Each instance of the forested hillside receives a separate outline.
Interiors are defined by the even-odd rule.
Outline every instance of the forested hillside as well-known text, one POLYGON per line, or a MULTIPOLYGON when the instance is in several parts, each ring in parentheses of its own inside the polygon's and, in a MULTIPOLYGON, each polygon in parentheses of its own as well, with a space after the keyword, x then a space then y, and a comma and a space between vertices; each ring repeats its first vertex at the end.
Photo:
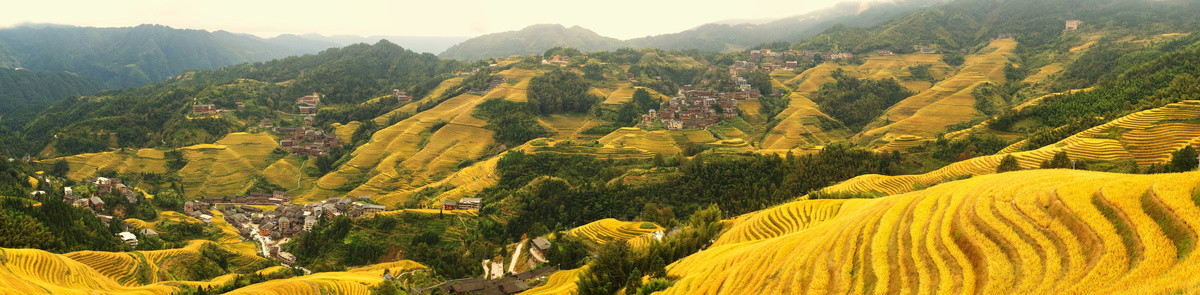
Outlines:
POLYGON ((99 80, 68 73, 25 70, 16 70, 8 68, 0 68, 0 115, 5 116, 4 120, 0 123, 10 127, 20 128, 21 122, 26 122, 36 116, 41 107, 52 103, 56 100, 68 96, 89 95, 106 88, 99 80))
POLYGON ((69 72, 99 80, 108 88, 121 88, 137 86, 175 76, 184 71, 193 69, 208 70, 236 64, 317 52, 336 45, 327 42, 307 40, 272 40, 220 31, 184 30, 158 25, 143 25, 135 27, 113 28, 80 27, 51 25, 25 25, 0 30, 0 66, 7 68, 23 67, 28 69, 55 72, 69 72))
POLYGON ((1191 16, 1200 11, 1200 5, 1189 1, 1074 0, 1052 1, 1021 0, 1017 1, 961 0, 927 9, 869 27, 836 26, 821 34, 795 44, 792 48, 827 51, 834 50, 857 53, 885 50, 903 53, 919 51, 923 49, 951 51, 976 50, 1001 34, 1014 34, 1017 41, 1025 49, 1042 49, 1071 39, 1061 39, 1065 20, 1082 20, 1086 28, 1116 27, 1134 29, 1146 33, 1166 33, 1193 28, 1200 23, 1191 16))
POLYGON ((841 2, 831 7, 762 24, 706 24, 683 32, 630 39, 626 41, 630 47, 686 50, 691 49, 706 51, 738 51, 765 43, 782 42, 796 42, 816 35, 836 25, 855 27, 868 27, 912 12, 928 6, 948 2, 941 0, 907 0, 903 1, 859 1, 841 2))
MULTIPOLYGON (((263 63, 247 63, 211 71, 191 71, 177 78, 128 89, 104 91, 93 96, 63 99, 48 108, 22 129, 27 151, 36 152, 52 142, 57 142, 56 148, 63 154, 98 151, 111 147, 183 146, 215 141, 227 133, 241 128, 227 120, 204 116, 192 118, 190 105, 209 103, 223 109, 236 110, 235 102, 243 102, 247 109, 231 114, 252 122, 262 119, 278 119, 279 112, 296 113, 296 98, 316 92, 324 94, 323 103, 334 105, 354 105, 382 95, 390 95, 393 88, 405 89, 414 95, 423 95, 464 65, 457 62, 439 59, 431 54, 417 54, 385 41, 372 45, 360 44, 338 49, 329 49, 318 54, 287 58, 263 63), (111 141, 108 136, 97 137, 96 132, 114 133, 111 141)), ((316 115, 320 117, 341 114, 332 110, 316 115)), ((394 106, 396 99, 384 101, 394 106)), ((385 112, 389 110, 370 110, 374 112, 385 112)))

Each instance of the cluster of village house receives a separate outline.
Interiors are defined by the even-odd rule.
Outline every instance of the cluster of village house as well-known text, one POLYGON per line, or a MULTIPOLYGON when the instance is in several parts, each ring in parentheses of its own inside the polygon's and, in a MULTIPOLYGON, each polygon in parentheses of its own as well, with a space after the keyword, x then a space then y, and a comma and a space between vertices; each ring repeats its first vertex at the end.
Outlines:
POLYGON ((296 235, 310 231, 315 225, 324 220, 339 216, 346 216, 352 218, 368 218, 385 210, 385 206, 361 202, 366 200, 370 200, 370 196, 359 196, 355 199, 349 198, 335 198, 301 205, 288 203, 290 200, 285 192, 276 191, 271 194, 259 193, 251 193, 245 196, 215 197, 206 197, 198 201, 189 201, 184 204, 184 214, 210 223, 213 217, 209 214, 215 205, 221 205, 220 209, 226 222, 237 229, 242 238, 254 241, 259 245, 258 251, 264 256, 274 258, 286 264, 295 264, 295 256, 285 251, 281 251, 280 246, 296 235), (264 210, 250 205, 276 205, 275 210, 264 210))
MULTIPOLYGON (((301 127, 271 127, 273 132, 281 134, 279 142, 280 148, 287 150, 293 155, 315 157, 329 154, 330 149, 334 147, 341 146, 345 144, 336 134, 330 133, 307 126, 301 127)), ((269 126, 269 121, 259 125, 269 126)))
POLYGON ((683 87, 677 96, 673 97, 666 102, 661 103, 659 109, 652 109, 642 117, 641 124, 647 126, 661 126, 669 130, 692 129, 703 129, 715 124, 721 119, 737 117, 738 111, 735 98, 743 94, 725 93, 719 93, 715 91, 695 90, 688 85, 683 87))
MULTIPOLYGON (((113 216, 103 214, 105 207, 105 202, 98 196, 107 195, 116 192, 126 199, 128 203, 135 204, 139 201, 138 194, 131 188, 122 183, 118 178, 96 177, 84 180, 84 185, 95 187, 89 196, 82 193, 77 193, 73 187, 63 187, 63 202, 85 210, 91 213, 107 225, 113 220, 113 216)), ((133 247, 137 247, 137 240, 135 235, 126 231, 116 234, 120 239, 133 247)), ((143 229, 141 233, 147 236, 157 235, 157 233, 150 229, 143 229)), ((45 191, 34 191, 32 195, 40 194, 45 195, 45 191)))

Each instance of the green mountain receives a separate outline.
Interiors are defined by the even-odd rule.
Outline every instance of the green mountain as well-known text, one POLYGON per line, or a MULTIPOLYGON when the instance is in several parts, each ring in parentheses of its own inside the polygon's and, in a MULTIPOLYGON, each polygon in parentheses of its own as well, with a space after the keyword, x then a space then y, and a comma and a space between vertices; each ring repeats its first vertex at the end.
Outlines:
POLYGON ((1085 28, 1121 28, 1150 33, 1168 33, 1195 28, 1200 22, 1193 16, 1200 12, 1200 5, 1193 1, 1076 0, 1054 1, 1022 0, 1007 1, 985 0, 960 0, 945 5, 937 6, 869 27, 835 26, 817 36, 797 43, 793 48, 861 53, 884 49, 900 53, 916 51, 925 48, 940 50, 978 49, 1001 34, 1013 34, 1020 45, 1026 48, 1039 48, 1060 41, 1066 20, 1083 20, 1085 28))
POLYGON ((50 104, 55 100, 67 96, 88 95, 104 89, 104 85, 98 80, 69 73, 22 70, 16 70, 9 68, 0 68, 0 115, 6 116, 4 123, 11 121, 13 115, 36 115, 36 108, 42 106, 50 104))
POLYGON ((136 86, 173 77, 185 70, 197 69, 206 70, 247 62, 258 61, 316 52, 336 45, 329 42, 290 38, 264 39, 253 36, 219 31, 187 30, 158 25, 143 25, 134 27, 112 28, 80 27, 55 25, 26 25, 0 30, 0 66, 54 72, 68 72, 101 80, 107 88, 123 88, 136 86))
POLYGON ((627 46, 623 41, 613 38, 605 37, 587 29, 577 26, 568 28, 558 24, 540 24, 530 26, 518 31, 512 31, 485 35, 473 38, 453 46, 441 53, 439 57, 471 61, 489 58, 522 55, 541 54, 548 49, 556 47, 571 47, 584 51, 613 50, 627 46))
POLYGON ((918 10, 932 5, 943 4, 947 0, 908 0, 903 1, 869 2, 843 2, 831 7, 800 15, 757 24, 737 23, 711 23, 681 32, 623 40, 619 40, 598 35, 590 30, 578 27, 566 28, 560 25, 548 24, 531 26, 521 30, 485 35, 467 40, 448 49, 438 56, 464 60, 505 57, 516 54, 538 54, 555 47, 572 47, 582 51, 613 50, 621 47, 714 51, 737 51, 765 43, 781 41, 794 42, 819 34, 836 25, 855 27, 868 27, 918 10))
MULTIPOLYGON (((322 106, 345 106, 346 116, 358 114, 376 116, 386 107, 395 107, 396 100, 383 100, 385 104, 358 105, 368 99, 391 94, 393 88, 405 89, 415 96, 423 95, 464 67, 463 63, 438 58, 431 54, 417 54, 385 40, 373 45, 361 44, 325 50, 318 54, 287 58, 258 63, 245 63, 209 71, 189 71, 176 78, 127 89, 102 91, 93 96, 68 98, 57 101, 22 128, 24 147, 10 147, 27 152, 36 152, 54 141, 57 153, 68 154, 99 151, 111 147, 181 146, 214 141, 237 127, 222 118, 189 118, 192 104, 213 104, 222 109, 235 111, 237 102, 244 103, 245 111, 229 112, 230 116, 256 122, 262 118, 280 122, 282 114, 296 113, 296 98, 316 92, 323 94, 322 106), (113 138, 97 138, 96 133, 113 133, 113 138)), ((320 121, 343 113, 323 113, 317 116, 320 121)))
POLYGON ((867 27, 894 18, 902 16, 928 6, 947 2, 943 0, 911 0, 890 2, 843 2, 831 7, 796 16, 776 20, 760 24, 706 24, 693 29, 677 33, 643 37, 627 40, 628 45, 635 48, 691 49, 714 51, 741 50, 759 44, 780 41, 794 42, 816 35, 835 25, 841 25, 853 27, 867 27))

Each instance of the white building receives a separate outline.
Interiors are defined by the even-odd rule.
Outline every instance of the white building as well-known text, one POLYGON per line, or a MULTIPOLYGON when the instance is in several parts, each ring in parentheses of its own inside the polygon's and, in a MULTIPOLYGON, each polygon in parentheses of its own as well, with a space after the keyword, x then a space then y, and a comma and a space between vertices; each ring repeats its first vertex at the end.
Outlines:
POLYGON ((124 242, 128 244, 132 247, 136 247, 138 243, 137 239, 135 235, 129 232, 125 231, 126 232, 121 232, 116 235, 124 242))

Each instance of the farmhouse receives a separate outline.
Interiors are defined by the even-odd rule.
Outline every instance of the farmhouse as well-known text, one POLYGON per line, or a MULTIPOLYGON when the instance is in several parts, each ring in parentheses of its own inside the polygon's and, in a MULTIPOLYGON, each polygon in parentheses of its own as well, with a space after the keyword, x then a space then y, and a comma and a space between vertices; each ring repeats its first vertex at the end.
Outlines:
POLYGON ((302 114, 315 114, 317 110, 317 108, 316 107, 308 106, 299 106, 299 113, 302 114))
POLYGON ((1064 31, 1070 31, 1077 30, 1080 25, 1081 25, 1083 21, 1075 19, 1077 20, 1067 20, 1065 23, 1065 27, 1064 31))
POLYGON ((445 210, 456 210, 457 206, 457 202, 448 200, 449 201, 444 201, 440 204, 442 204, 442 209, 445 210))
POLYGON ((463 198, 458 201, 458 208, 465 210, 477 210, 481 208, 481 198, 463 198))
POLYGON ((311 95, 305 96, 297 99, 297 104, 304 104, 310 106, 315 106, 319 105, 323 96, 319 93, 315 92, 311 95))
POLYGON ((532 240, 532 245, 533 243, 534 248, 543 254, 550 248, 551 243, 544 237, 539 237, 532 240))
POLYGON ((136 236, 129 232, 125 231, 117 234, 118 237, 124 242, 128 244, 132 247, 137 247, 138 243, 136 236))
POLYGON ((208 114, 215 113, 219 111, 214 104, 201 104, 197 105, 192 105, 192 112, 195 114, 208 114))
POLYGON ((393 95, 397 100, 398 102, 402 103, 410 101, 411 99, 407 92, 403 91, 401 91, 398 89, 393 89, 393 95))

